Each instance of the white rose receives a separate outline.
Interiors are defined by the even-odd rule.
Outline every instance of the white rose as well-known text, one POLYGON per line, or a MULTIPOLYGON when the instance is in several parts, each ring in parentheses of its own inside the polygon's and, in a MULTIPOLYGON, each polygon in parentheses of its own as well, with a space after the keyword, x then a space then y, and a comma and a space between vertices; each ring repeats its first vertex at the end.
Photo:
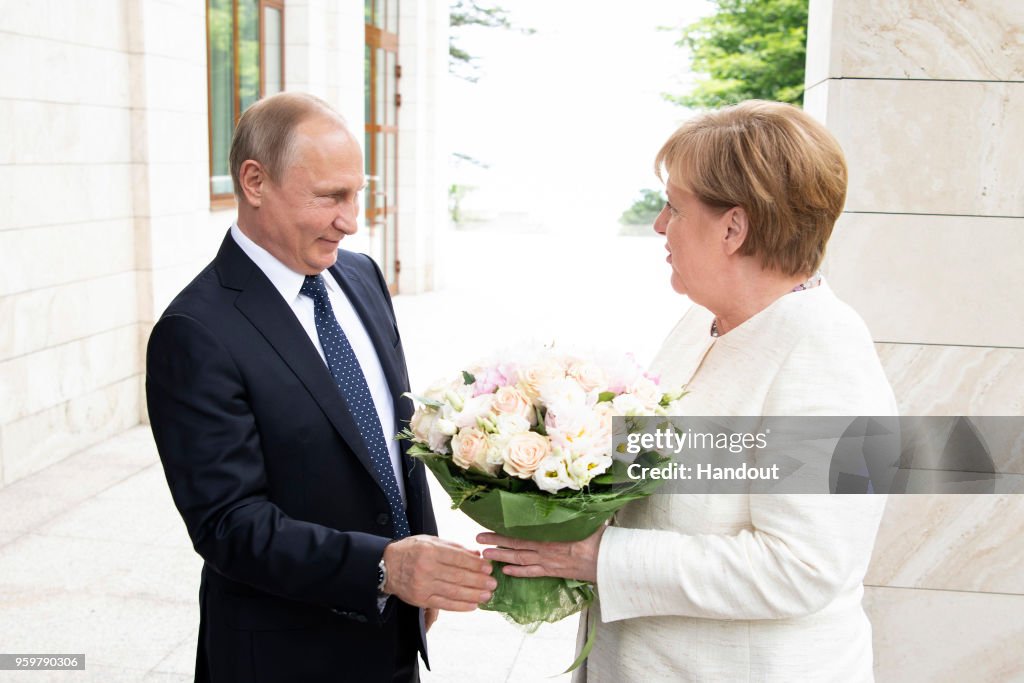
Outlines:
POLYGON ((410 428, 414 435, 416 441, 425 444, 428 442, 430 432, 439 417, 439 413, 433 408, 420 407, 416 409, 410 423, 410 428))
POLYGON ((536 421, 536 414, 531 400, 519 389, 513 386, 506 386, 498 389, 493 395, 492 409, 499 415, 511 415, 520 416, 532 423, 536 421))
POLYGON ((543 459, 533 474, 533 480, 541 490, 552 493, 568 488, 578 491, 580 487, 569 474, 567 460, 561 451, 556 451, 543 459))
POLYGON ((498 466, 488 462, 486 458, 489 446, 487 435, 475 427, 468 427, 460 431, 451 441, 453 462, 462 469, 475 471, 493 476, 498 473, 498 466))
POLYGON ((647 413, 647 406, 635 396, 627 393, 615 397, 612 401, 612 406, 616 415, 627 416, 643 415, 647 413))
POLYGON ((476 426, 478 418, 487 417, 492 408, 493 398, 493 394, 481 394, 481 395, 469 398, 465 400, 462 408, 452 416, 452 420, 459 429, 476 426))
POLYGON ((518 381, 519 387, 527 397, 533 400, 538 398, 540 387, 552 381, 565 378, 565 370, 561 365, 551 360, 546 360, 523 366, 518 369, 518 381))
POLYGON ((504 465, 505 459, 505 451, 509 441, 513 435, 500 433, 489 435, 489 446, 485 458, 489 465, 493 465, 500 469, 504 465))
POLYGON ((587 402, 587 394, 576 380, 569 378, 561 378, 543 383, 538 389, 539 400, 551 410, 556 411, 586 406, 587 402))
POLYGON ((602 389, 607 386, 607 376, 603 369, 592 363, 581 361, 577 361, 570 364, 568 371, 568 375, 574 378, 587 393, 598 389, 602 389))
POLYGON ((531 477, 541 462, 551 451, 551 445, 547 438, 535 432, 524 432, 514 435, 509 439, 504 451, 504 471, 511 476, 525 479, 531 477))
POLYGON ((508 437, 523 432, 529 431, 531 423, 524 418, 518 415, 497 415, 494 421, 498 433, 508 437))
POLYGON ((448 418, 440 417, 434 424, 434 429, 438 432, 446 436, 454 436, 458 431, 458 427, 455 422, 448 418))
POLYGON ((645 377, 639 377, 631 386, 627 387, 626 393, 633 395, 640 401, 652 409, 659 404, 663 394, 658 388, 657 384, 645 377))
POLYGON ((446 422, 440 418, 432 423, 427 435, 427 445, 430 450, 436 453, 442 454, 446 454, 450 453, 448 445, 450 441, 451 435, 444 432, 439 426, 441 422, 446 422))
POLYGON ((610 441, 612 437, 613 428, 614 408, 612 402, 601 402, 594 406, 593 413, 596 426, 596 430, 602 438, 606 438, 610 441))

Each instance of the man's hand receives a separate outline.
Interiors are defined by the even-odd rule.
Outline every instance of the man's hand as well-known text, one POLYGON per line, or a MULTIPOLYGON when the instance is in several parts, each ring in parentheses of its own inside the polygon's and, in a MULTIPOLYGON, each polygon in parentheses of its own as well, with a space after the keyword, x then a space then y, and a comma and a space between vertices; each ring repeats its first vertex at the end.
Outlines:
POLYGON ((491 564, 476 553, 452 542, 425 535, 407 537, 387 545, 383 558, 387 568, 387 581, 383 588, 385 593, 393 594, 404 602, 418 607, 441 609, 452 611, 472 611, 481 603, 488 601, 497 585, 496 580, 490 576, 491 564))

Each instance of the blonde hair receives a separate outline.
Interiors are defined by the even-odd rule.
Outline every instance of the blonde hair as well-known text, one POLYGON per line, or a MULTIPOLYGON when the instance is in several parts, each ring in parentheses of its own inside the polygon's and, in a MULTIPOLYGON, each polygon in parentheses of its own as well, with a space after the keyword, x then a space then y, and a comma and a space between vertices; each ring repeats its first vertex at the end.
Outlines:
POLYGON ((247 159, 259 162, 271 179, 280 182, 285 169, 291 160, 293 144, 293 134, 298 125, 315 115, 335 119, 344 127, 345 121, 327 102, 310 94, 297 92, 284 92, 259 100, 250 106, 241 116, 233 134, 229 155, 229 163, 235 195, 241 199, 240 168, 247 159))
POLYGON ((842 149, 831 133, 811 116, 792 105, 758 100, 751 100, 698 116, 684 123, 661 148, 654 163, 659 179, 667 171, 668 181, 691 192, 708 206, 722 210, 742 206, 749 220, 748 234, 738 253, 759 258, 763 267, 789 275, 812 274, 821 264, 829 237, 846 201, 847 169, 842 149))

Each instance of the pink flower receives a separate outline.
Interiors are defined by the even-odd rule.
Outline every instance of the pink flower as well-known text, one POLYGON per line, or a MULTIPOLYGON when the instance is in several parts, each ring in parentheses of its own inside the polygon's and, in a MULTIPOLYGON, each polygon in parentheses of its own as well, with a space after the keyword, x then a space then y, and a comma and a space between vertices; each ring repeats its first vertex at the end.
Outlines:
POLYGON ((475 381, 473 387, 473 396, 493 393, 498 388, 508 384, 508 378, 496 367, 492 366, 485 369, 475 375, 475 381))
POLYGON ((505 386, 500 388, 495 392, 492 407, 495 412, 499 414, 520 416, 533 424, 536 417, 532 402, 524 393, 514 386, 505 386))
POLYGON ((452 440, 452 460, 460 468, 496 476, 499 465, 489 464, 486 458, 489 444, 487 434, 474 427, 468 427, 460 431, 452 440))
POLYGON ((503 470, 510 475, 523 479, 531 478, 545 457, 551 453, 551 447, 549 442, 546 438, 535 432, 522 432, 511 437, 505 449, 503 470))
POLYGON ((589 392, 599 389, 603 389, 607 382, 607 377, 604 371, 598 366, 592 363, 578 361, 574 361, 568 368, 568 375, 577 381, 584 391, 589 392))

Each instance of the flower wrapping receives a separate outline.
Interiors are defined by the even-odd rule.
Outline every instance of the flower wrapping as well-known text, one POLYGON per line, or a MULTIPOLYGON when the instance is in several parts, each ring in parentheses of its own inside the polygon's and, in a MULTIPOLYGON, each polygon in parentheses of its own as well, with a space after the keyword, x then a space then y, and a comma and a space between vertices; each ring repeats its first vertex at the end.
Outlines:
MULTIPOLYGON (((408 453, 424 462, 453 501, 452 505, 489 530, 511 537, 539 541, 578 541, 590 536, 626 503, 648 496, 661 482, 655 479, 627 477, 627 468, 635 462, 644 468, 660 466, 664 461, 653 451, 626 457, 613 451, 613 416, 678 415, 683 391, 666 391, 629 356, 610 356, 596 361, 544 349, 539 351, 503 354, 501 360, 475 365, 452 379, 436 383, 422 395, 410 395, 418 404, 409 428, 398 436, 413 441, 408 453)), ((501 613, 516 623, 532 629, 576 613, 594 600, 593 586, 584 582, 557 578, 523 578, 506 576, 496 562, 493 574, 499 584, 491 600, 480 608, 501 613)))

